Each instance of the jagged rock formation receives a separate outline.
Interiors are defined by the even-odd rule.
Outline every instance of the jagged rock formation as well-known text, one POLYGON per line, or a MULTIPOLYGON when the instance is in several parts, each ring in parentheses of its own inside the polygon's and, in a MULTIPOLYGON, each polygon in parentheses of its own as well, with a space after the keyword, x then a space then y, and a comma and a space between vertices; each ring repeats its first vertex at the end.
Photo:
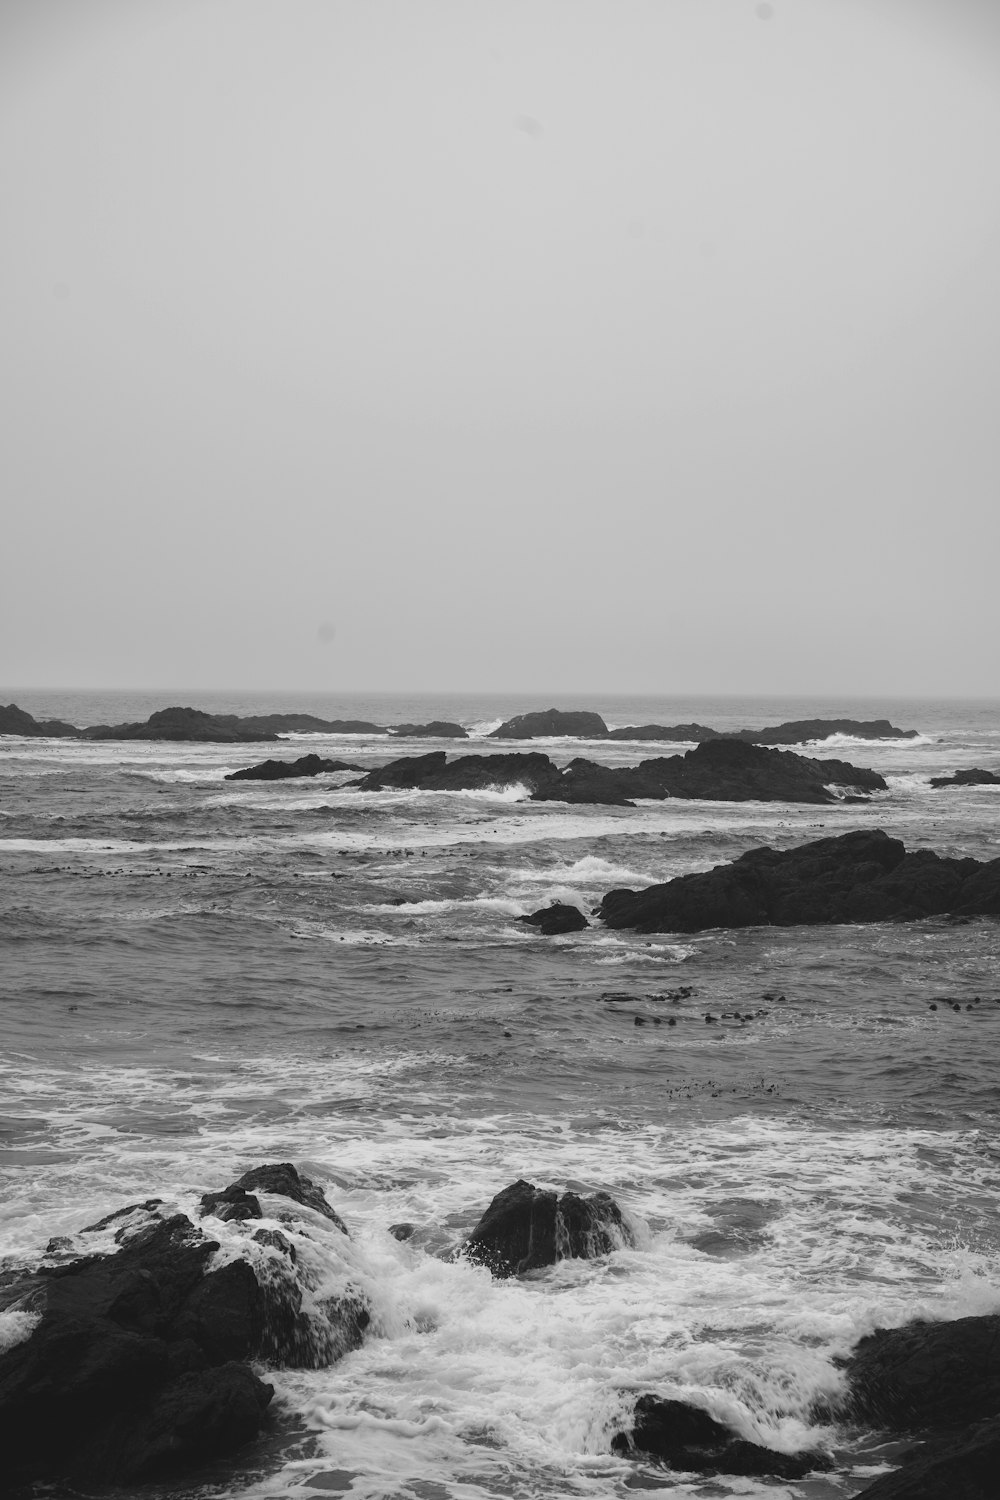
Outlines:
POLYGON ((28 1337, 0 1354, 0 1424, 5 1432, 3 1463, 5 1484, 133 1485, 229 1454, 257 1435, 274 1391, 246 1363, 251 1360, 301 1367, 325 1366, 361 1342, 370 1317, 363 1298, 349 1291, 316 1305, 317 1280, 300 1252, 315 1243, 315 1230, 302 1211, 321 1216, 336 1240, 348 1232, 318 1188, 287 1163, 254 1169, 221 1193, 205 1195, 201 1211, 243 1236, 241 1255, 215 1260, 221 1244, 181 1213, 166 1214, 156 1199, 111 1213, 79 1236, 112 1235, 117 1249, 65 1258, 66 1242, 54 1242, 40 1266, 5 1282, 0 1305, 38 1318, 28 1337), (252 1225, 263 1213, 257 1194, 271 1194, 286 1232, 252 1225), (308 1287, 311 1299, 307 1313, 302 1291, 308 1287))
POLYGON ((362 792, 387 789, 468 790, 525 786, 532 800, 627 806, 636 798, 663 799, 670 797, 735 801, 756 800, 828 803, 837 799, 830 786, 844 786, 856 794, 886 789, 885 780, 878 773, 840 761, 818 760, 729 741, 712 740, 683 755, 643 761, 636 767, 610 768, 582 758, 575 759, 561 772, 547 756, 538 752, 460 756, 449 761, 444 751, 400 759, 366 775, 357 785, 362 792))
POLYGON ((749 851, 736 861, 641 890, 615 890, 604 896, 598 913, 609 927, 649 931, 693 932, 707 928, 913 920, 941 914, 1000 915, 1000 859, 984 863, 971 858, 951 859, 923 849, 908 853, 901 842, 876 829, 823 839, 782 852, 766 847, 749 851))

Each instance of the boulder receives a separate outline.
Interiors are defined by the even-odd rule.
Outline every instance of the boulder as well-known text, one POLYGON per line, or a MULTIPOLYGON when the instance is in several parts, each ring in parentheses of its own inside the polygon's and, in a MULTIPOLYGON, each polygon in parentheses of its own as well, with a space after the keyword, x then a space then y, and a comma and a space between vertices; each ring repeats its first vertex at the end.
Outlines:
POLYGON ((605 895, 597 912, 608 926, 646 932, 693 932, 708 928, 914 920, 930 915, 1000 915, 1000 859, 984 863, 971 858, 946 858, 926 849, 908 853, 902 843, 880 830, 865 830, 823 839, 782 852, 766 847, 748 851, 734 862, 637 891, 620 888, 605 895))
POLYGON ((646 1395, 637 1401, 633 1429, 612 1439, 612 1450, 625 1456, 637 1452, 654 1456, 676 1470, 706 1474, 725 1474, 741 1476, 772 1476, 788 1480, 799 1480, 812 1471, 827 1471, 833 1466, 829 1456, 815 1451, 795 1454, 779 1452, 741 1438, 702 1408, 683 1401, 646 1395))
POLYGON ((670 726, 647 724, 639 726, 624 726, 609 731, 607 737, 612 740, 621 741, 657 741, 673 743, 700 743, 706 740, 723 737, 721 732, 695 722, 670 726))
POLYGON ((535 711, 515 716, 492 731, 490 737, 508 739, 526 739, 540 737, 603 738, 608 734, 607 725, 601 716, 595 712, 585 711, 561 711, 553 708, 543 711, 535 711))
POLYGON ((558 935, 583 930, 589 926, 587 919, 579 908, 571 904, 553 903, 549 907, 541 909, 531 914, 521 916, 516 920, 535 927, 545 936, 558 935))
POLYGON ((324 759, 313 753, 302 756, 293 761, 282 761, 271 759, 226 775, 226 780, 259 780, 270 781, 283 779, 313 777, 320 774, 342 771, 361 771, 361 766, 339 760, 324 759))
POLYGON ((952 776, 931 778, 930 786, 935 789, 954 786, 1000 785, 1000 776, 991 771, 979 768, 970 768, 955 772, 952 776))
POLYGON ((520 1179, 496 1195, 463 1246, 463 1253, 470 1259, 487 1267, 497 1279, 505 1279, 570 1258, 593 1258, 634 1243, 634 1237, 613 1197, 602 1191, 583 1198, 569 1191, 560 1196, 554 1191, 540 1189, 520 1179))
MULTIPOLYGON (((0 1353, 0 1424, 4 1431, 4 1480, 11 1484, 132 1485, 228 1455, 257 1435, 273 1392, 245 1363, 253 1359, 300 1367, 321 1367, 360 1343, 370 1316, 361 1296, 347 1289, 338 1297, 317 1300, 318 1279, 298 1258, 291 1239, 275 1230, 233 1227, 228 1233, 245 1234, 246 1255, 215 1262, 220 1244, 182 1214, 163 1214, 155 1198, 111 1213, 83 1232, 111 1234, 119 1249, 28 1269, 3 1288, 6 1309, 38 1316, 29 1337, 0 1353)), ((261 1206, 248 1187, 289 1198, 289 1220, 298 1204, 324 1216, 338 1233, 347 1231, 318 1188, 287 1163, 254 1169, 222 1193, 205 1195, 202 1213, 227 1218, 259 1218, 261 1206)), ((315 1225, 301 1218, 295 1231, 309 1243, 315 1225)))

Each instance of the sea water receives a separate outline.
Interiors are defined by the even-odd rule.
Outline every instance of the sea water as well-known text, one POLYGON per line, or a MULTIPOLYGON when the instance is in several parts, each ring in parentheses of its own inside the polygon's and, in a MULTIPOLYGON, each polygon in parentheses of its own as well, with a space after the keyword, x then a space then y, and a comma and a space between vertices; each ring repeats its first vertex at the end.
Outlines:
MULTIPOLYGON (((1000 855, 1000 787, 930 789, 929 777, 973 765, 1000 766, 1000 703, 868 701, 321 697, 235 694, 8 694, 31 713, 83 724, 141 719, 172 701, 219 712, 302 711, 388 723, 450 718, 471 727, 472 742, 296 735, 277 747, 0 738, 0 1166, 2 1262, 16 1266, 122 1204, 155 1195, 195 1216, 198 1198, 261 1161, 292 1160, 321 1186, 352 1232, 319 1245, 329 1288, 358 1287, 374 1311, 366 1344, 324 1371, 274 1371, 276 1430, 240 1463, 213 1470, 199 1492, 249 1497, 345 1494, 360 1500, 469 1500, 624 1495, 639 1485, 689 1496, 851 1497, 895 1456, 877 1435, 832 1424, 821 1412, 842 1386, 837 1359, 873 1327, 998 1309, 1000 927, 994 920, 641 935, 602 928, 547 940, 515 918, 558 899, 590 912, 606 891, 709 868, 763 843, 782 848, 856 828, 883 828, 915 847, 988 859, 1000 855), (662 802, 619 808, 532 804, 521 791, 357 793, 347 772, 276 783, 227 783, 225 773, 264 758, 316 752, 369 768, 406 753, 541 749, 562 765, 579 753, 616 765, 690 747, 555 740, 516 745, 483 739, 507 714, 552 704, 602 711, 609 725, 698 721, 726 729, 811 717, 890 718, 919 737, 886 743, 833 739, 796 748, 881 770, 890 788, 865 804, 662 802), (595 1262, 571 1261, 508 1283, 454 1255, 495 1192, 521 1176, 545 1188, 610 1191, 630 1218, 637 1244, 595 1262), (837 1468, 799 1483, 685 1476, 609 1453, 644 1392, 693 1400, 748 1437, 779 1449, 826 1448, 837 1468), (407 1242, 389 1233, 401 1221, 417 1226, 407 1242)), ((239 1228, 221 1225, 222 1255, 236 1252, 239 1228)), ((31 1330, 0 1319, 0 1342, 31 1330)))

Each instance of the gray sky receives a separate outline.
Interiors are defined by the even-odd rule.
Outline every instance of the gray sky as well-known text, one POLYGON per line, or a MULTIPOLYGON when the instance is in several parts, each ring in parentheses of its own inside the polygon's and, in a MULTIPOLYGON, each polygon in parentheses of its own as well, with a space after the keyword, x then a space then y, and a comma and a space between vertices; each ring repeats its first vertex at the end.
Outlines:
POLYGON ((1000 5, 992 0, 185 0, 0 0, 0 539, 0 682, 8 685, 994 694, 1000 602, 1000 5))

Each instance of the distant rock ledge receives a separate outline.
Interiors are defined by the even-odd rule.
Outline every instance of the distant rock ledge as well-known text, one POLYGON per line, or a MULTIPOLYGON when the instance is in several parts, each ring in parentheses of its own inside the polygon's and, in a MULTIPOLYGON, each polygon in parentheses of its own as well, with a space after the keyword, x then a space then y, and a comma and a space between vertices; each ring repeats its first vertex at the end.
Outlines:
POLYGON ((946 858, 924 848, 908 853, 902 842, 874 829, 818 840, 783 852, 765 846, 749 851, 733 862, 639 890, 619 889, 605 894, 597 913, 609 927, 643 932, 692 932, 712 928, 728 928, 907 921, 942 915, 1000 915, 1000 859, 982 863, 973 858, 946 858))
POLYGON ((867 740, 892 740, 917 738, 919 731, 898 729, 886 719, 863 721, 841 718, 792 721, 756 730, 721 731, 696 722, 667 726, 656 724, 621 727, 610 731, 601 715, 587 711, 562 711, 553 708, 514 716, 491 732, 490 738, 519 739, 558 737, 597 739, 607 738, 622 741, 651 740, 673 743, 702 742, 718 739, 735 739, 751 744, 771 745, 796 744, 825 739, 835 735, 867 740))
POLYGON ((1000 785, 1000 775, 988 770, 977 768, 956 771, 952 776, 931 778, 930 785, 934 789, 957 786, 1000 785))

